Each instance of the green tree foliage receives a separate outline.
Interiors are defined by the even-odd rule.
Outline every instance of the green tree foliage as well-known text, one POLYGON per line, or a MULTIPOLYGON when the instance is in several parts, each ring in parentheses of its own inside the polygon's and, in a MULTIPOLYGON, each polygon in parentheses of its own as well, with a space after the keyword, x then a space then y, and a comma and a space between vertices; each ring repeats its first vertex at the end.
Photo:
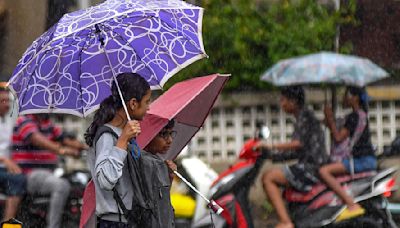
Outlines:
MULTIPOLYGON (((282 59, 324 50, 333 50, 337 24, 354 23, 355 3, 347 4, 339 12, 319 4, 314 0, 282 1, 272 4, 258 1, 240 0, 203 0, 200 5, 205 8, 203 23, 203 36, 205 48, 209 57, 192 64, 170 80, 169 84, 191 77, 205 75, 213 73, 231 73, 232 76, 226 88, 232 90, 262 89, 271 86, 266 83, 262 83, 259 79, 261 74, 278 61, 282 59)), ((351 46, 343 45, 344 52, 348 52, 351 46)))

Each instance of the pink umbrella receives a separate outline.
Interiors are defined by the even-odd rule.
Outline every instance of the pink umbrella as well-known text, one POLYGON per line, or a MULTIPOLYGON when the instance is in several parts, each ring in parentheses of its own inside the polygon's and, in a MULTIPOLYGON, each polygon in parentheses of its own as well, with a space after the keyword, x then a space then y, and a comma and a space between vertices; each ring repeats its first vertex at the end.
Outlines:
POLYGON ((165 159, 174 159, 184 147, 202 126, 205 120, 214 104, 224 85, 229 78, 225 75, 214 74, 207 76, 199 77, 184 81, 176 84, 163 94, 151 104, 150 109, 141 123, 142 132, 137 138, 137 142, 142 149, 154 138, 171 119, 176 119, 174 130, 178 132, 168 152, 162 156, 165 159))
MULTIPOLYGON (((212 74, 214 75, 199 77, 184 81, 176 84, 158 98, 151 104, 150 109, 141 123, 142 132, 137 139, 139 146, 143 148, 154 138, 171 119, 176 119, 174 130, 178 132, 168 152, 164 156, 165 159, 174 159, 201 127, 214 104, 224 85, 229 78, 227 75, 212 74)), ((95 227, 94 219, 95 215, 95 190, 93 181, 90 181, 86 187, 83 198, 82 212, 80 222, 80 228, 88 228, 95 227)), ((215 202, 210 201, 201 195, 206 200, 209 202, 215 211, 219 209, 215 202)), ((191 188, 194 187, 184 180, 191 188)), ((181 178, 180 173, 175 173, 181 178)))
POLYGON ((96 205, 95 196, 95 188, 94 183, 91 179, 87 185, 84 192, 83 198, 83 202, 81 211, 80 224, 79 228, 94 228, 96 227, 95 214, 96 205))

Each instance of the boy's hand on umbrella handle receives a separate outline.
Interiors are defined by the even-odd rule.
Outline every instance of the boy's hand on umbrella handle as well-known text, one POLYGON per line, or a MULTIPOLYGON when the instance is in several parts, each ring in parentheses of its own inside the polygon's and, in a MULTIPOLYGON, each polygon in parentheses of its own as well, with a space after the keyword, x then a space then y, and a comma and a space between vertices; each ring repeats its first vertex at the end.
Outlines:
POLYGON ((165 160, 165 164, 166 163, 168 167, 170 172, 178 171, 177 170, 177 166, 173 161, 169 160, 165 160))
POLYGON ((169 160, 165 160, 165 162, 168 167, 169 173, 169 177, 172 183, 172 179, 173 180, 175 176, 174 171, 177 171, 177 166, 173 161, 169 160))

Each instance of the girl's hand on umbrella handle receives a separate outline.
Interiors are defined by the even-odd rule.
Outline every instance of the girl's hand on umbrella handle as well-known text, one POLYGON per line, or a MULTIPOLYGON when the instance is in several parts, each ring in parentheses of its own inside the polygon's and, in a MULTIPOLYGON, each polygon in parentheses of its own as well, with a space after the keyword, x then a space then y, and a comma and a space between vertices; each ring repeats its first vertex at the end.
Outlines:
POLYGON ((118 139, 116 146, 126 151, 128 143, 131 139, 136 137, 140 134, 141 130, 139 121, 135 120, 132 120, 127 122, 119 138, 118 139))
POLYGON ((139 121, 135 120, 130 120, 132 121, 128 121, 125 126, 121 135, 127 142, 131 140, 133 138, 137 137, 141 132, 140 124, 139 121))

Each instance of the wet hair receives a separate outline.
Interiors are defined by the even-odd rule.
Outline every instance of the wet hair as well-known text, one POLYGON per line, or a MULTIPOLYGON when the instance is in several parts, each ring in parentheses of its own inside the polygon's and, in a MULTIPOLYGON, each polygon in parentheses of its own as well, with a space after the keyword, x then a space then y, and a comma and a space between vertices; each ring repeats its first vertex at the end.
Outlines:
POLYGON ((173 119, 169 121, 163 129, 163 130, 166 129, 173 129, 175 125, 175 120, 173 119))
POLYGON ((351 94, 353 96, 358 96, 359 100, 359 104, 365 112, 368 112, 368 104, 369 98, 367 93, 365 87, 359 87, 351 86, 347 86, 346 89, 346 96, 348 93, 351 94))
POLYGON ((302 86, 286 86, 281 89, 281 95, 292 101, 294 101, 301 109, 304 105, 305 101, 305 97, 304 88, 303 90, 302 86))
MULTIPOLYGON (((107 98, 101 102, 100 107, 95 114, 93 121, 87 130, 85 134, 85 141, 89 146, 93 146, 93 140, 98 128, 106 123, 110 122, 114 117, 117 111, 123 107, 121 99, 115 81, 113 81, 111 88, 111 95, 107 98)), ((134 97, 139 103, 150 88, 150 87, 147 81, 137 73, 120 73, 117 77, 118 84, 121 90, 122 95, 126 103, 134 97)))

